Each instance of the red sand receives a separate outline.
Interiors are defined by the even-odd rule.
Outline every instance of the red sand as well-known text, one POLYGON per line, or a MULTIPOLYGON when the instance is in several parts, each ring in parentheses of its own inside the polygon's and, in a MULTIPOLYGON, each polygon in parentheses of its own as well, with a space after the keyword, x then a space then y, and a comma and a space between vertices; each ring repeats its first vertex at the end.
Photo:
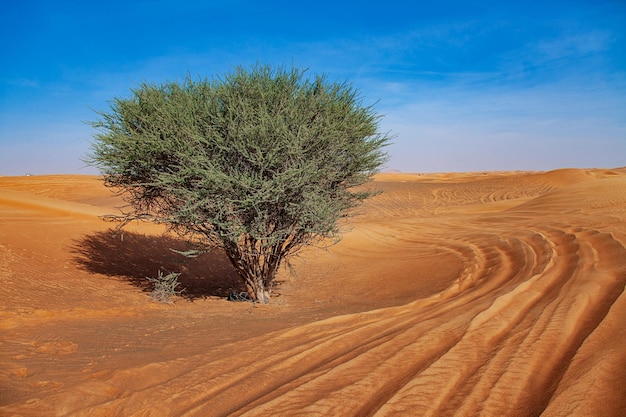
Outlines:
POLYGON ((122 202, 101 185, 98 178, 86 176, 0 177, 0 416, 216 416, 239 415, 272 416, 625 416, 626 408, 626 170, 614 170, 561 170, 544 173, 505 172, 501 173, 416 175, 380 174, 374 184, 385 192, 367 203, 351 222, 342 242, 326 250, 310 248, 293 261, 296 276, 282 269, 280 288, 269 307, 224 301, 224 296, 239 283, 224 256, 218 252, 183 264, 168 248, 183 246, 174 238, 161 236, 158 226, 132 225, 119 235, 97 216, 114 212, 122 202), (145 276, 155 276, 159 268, 181 271, 187 295, 168 306, 150 301, 145 276))

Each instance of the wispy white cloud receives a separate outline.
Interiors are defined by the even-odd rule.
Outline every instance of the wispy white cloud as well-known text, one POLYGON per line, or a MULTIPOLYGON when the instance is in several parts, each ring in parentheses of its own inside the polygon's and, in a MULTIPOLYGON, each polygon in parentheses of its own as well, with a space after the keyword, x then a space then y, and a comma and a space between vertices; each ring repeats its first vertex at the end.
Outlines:
POLYGON ((434 89, 427 94, 403 105, 384 109, 383 129, 390 129, 398 135, 395 145, 390 150, 393 157, 391 167, 407 171, 444 171, 452 169, 462 171, 518 169, 549 169, 561 167, 611 167, 624 165, 623 156, 626 152, 626 122, 621 109, 626 108, 626 96, 609 90, 563 89, 551 85, 527 90, 496 90, 485 91, 453 89, 448 91, 434 89))
POLYGON ((566 34, 557 38, 544 40, 537 42, 536 49, 540 56, 548 60, 576 57, 583 57, 587 55, 603 52, 607 50, 612 37, 609 31, 603 30, 593 30, 589 32, 570 34, 566 34))
POLYGON ((18 77, 19 78, 14 78, 4 81, 4 83, 10 86, 18 87, 31 88, 37 88, 41 87, 41 82, 37 80, 18 77))

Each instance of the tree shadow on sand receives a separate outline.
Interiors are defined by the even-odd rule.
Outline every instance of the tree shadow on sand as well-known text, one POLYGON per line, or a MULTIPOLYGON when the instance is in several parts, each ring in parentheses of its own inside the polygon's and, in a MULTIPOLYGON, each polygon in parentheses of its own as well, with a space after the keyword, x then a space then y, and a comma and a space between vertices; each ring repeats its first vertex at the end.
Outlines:
POLYGON ((151 236, 124 231, 110 230, 87 235, 74 243, 72 251, 75 255, 75 261, 84 269, 90 272, 123 279, 146 291, 152 291, 152 285, 146 277, 156 277, 160 269, 163 273, 176 272, 181 273, 178 279, 180 283, 179 289, 185 289, 181 296, 190 300, 212 296, 227 297, 234 291, 239 292, 245 290, 236 272, 223 251, 216 250, 203 254, 196 258, 188 258, 171 250, 187 251, 190 247, 182 240, 167 235, 151 236))

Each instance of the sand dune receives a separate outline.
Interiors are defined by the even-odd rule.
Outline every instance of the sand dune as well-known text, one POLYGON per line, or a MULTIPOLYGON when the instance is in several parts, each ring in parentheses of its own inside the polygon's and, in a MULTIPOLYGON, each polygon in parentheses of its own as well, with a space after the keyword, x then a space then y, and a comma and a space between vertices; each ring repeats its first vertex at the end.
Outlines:
POLYGON ((10 416, 622 416, 626 415, 626 295, 626 170, 564 170, 533 173, 517 172, 415 175, 381 173, 373 184, 385 192, 361 207, 361 215, 352 219, 342 242, 328 249, 311 248, 294 260, 296 276, 281 270, 279 291, 270 307, 224 301, 224 296, 240 284, 220 252, 184 263, 168 249, 183 244, 150 225, 132 225, 121 235, 97 217, 122 204, 92 176, 0 177, 0 414, 10 416), (188 291, 173 306, 150 302, 145 276, 154 276, 159 268, 182 271, 181 279, 188 291))

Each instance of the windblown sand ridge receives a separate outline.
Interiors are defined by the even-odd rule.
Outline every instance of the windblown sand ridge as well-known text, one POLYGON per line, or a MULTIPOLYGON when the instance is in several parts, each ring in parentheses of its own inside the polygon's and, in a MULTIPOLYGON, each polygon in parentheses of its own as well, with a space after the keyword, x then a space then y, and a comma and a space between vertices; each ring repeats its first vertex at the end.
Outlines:
POLYGON ((93 177, 68 176, 0 178, 0 333, 0 414, 14 416, 116 415, 121 416, 331 415, 336 416, 626 416, 626 296, 626 170, 560 170, 544 173, 487 173, 483 174, 379 175, 373 185, 385 191, 361 208, 362 215, 352 219, 343 241, 327 250, 309 249, 294 261, 296 277, 282 270, 280 294, 268 308, 228 302, 222 298, 239 283, 219 252, 184 264, 167 249, 181 244, 172 237, 159 237, 160 228, 135 224, 122 234, 112 232, 97 216, 113 212, 120 203, 93 177), (151 303, 146 292, 145 276, 154 276, 159 267, 182 271, 187 296, 172 306, 151 303))

